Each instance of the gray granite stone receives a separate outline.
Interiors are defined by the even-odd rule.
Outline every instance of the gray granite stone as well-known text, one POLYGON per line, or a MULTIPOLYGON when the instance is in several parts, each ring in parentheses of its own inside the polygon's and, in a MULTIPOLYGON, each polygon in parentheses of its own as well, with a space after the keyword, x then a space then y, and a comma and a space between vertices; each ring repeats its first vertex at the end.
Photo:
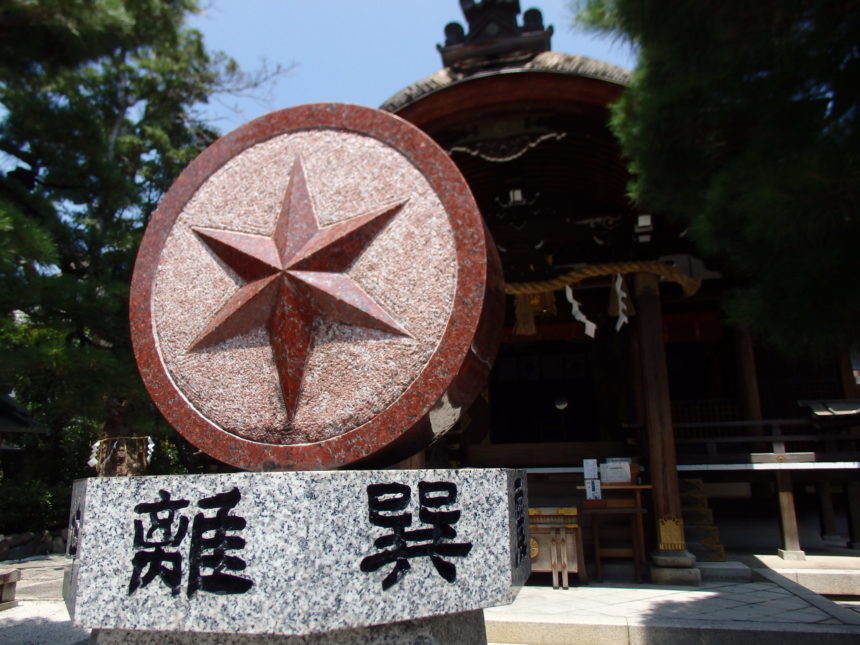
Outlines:
POLYGON ((696 563, 696 556, 688 551, 684 550, 682 551, 654 551, 651 555, 652 562, 659 567, 670 567, 687 568, 694 567, 696 563))
POLYGON ((752 580, 752 570, 746 565, 740 562, 734 561, 725 561, 723 562, 696 562, 696 568, 701 572, 701 578, 703 582, 719 581, 748 582, 752 580))
POLYGON ((523 471, 485 469, 477 470, 405 470, 265 473, 89 479, 76 482, 72 517, 79 516, 79 533, 72 566, 64 587, 66 600, 76 624, 93 629, 250 634, 307 635, 461 612, 510 603, 529 574, 530 561, 527 554, 525 475, 523 471), (393 550, 393 516, 409 515, 401 575, 393 584, 383 585, 398 565, 394 559, 380 563, 371 556, 393 550), (378 521, 372 523, 369 505, 369 485, 398 484, 381 498, 378 521), (139 505, 183 502, 173 515, 139 505), (438 482, 456 485, 456 499, 451 499, 451 488, 426 489, 438 482))
POLYGON ((486 645, 487 639, 482 610, 467 612, 361 628, 340 630, 305 636, 250 635, 167 632, 147 632, 123 630, 94 630, 90 641, 91 645, 344 645, 486 645))
POLYGON ((77 550, 80 540, 80 526, 86 504, 86 493, 88 480, 78 480, 74 485, 71 496, 67 546, 66 555, 72 557, 71 564, 66 566, 63 581, 63 595, 69 615, 73 615, 74 605, 74 600, 77 594, 77 581, 80 562, 77 556, 77 550))
POLYGON ((690 585, 697 586, 701 584, 702 580, 702 576, 701 571, 697 568, 660 567, 652 565, 650 569, 651 579, 652 583, 658 585, 690 585))
POLYGON ((806 556, 804 551, 800 550, 790 550, 778 549, 777 552, 780 557, 785 560, 790 560, 799 561, 806 560, 806 556))

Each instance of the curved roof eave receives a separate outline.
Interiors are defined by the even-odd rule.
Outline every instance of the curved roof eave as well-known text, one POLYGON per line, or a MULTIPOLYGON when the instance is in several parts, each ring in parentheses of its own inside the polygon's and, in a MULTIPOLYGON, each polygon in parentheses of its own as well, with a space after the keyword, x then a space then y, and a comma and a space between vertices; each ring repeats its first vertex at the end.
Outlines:
POLYGON ((525 72, 548 72, 590 78, 624 87, 631 82, 631 72, 624 68, 591 58, 575 55, 548 51, 539 54, 524 64, 467 75, 460 73, 449 67, 440 70, 406 87, 381 104, 380 109, 395 113, 435 92, 457 84, 489 76, 525 72))

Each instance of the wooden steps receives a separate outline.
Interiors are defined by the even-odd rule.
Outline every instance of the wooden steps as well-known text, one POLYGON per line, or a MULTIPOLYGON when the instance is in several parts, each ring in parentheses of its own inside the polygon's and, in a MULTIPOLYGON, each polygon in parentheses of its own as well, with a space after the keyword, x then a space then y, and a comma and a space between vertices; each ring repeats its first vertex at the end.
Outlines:
POLYGON ((714 521, 713 513, 709 506, 703 483, 701 479, 680 479, 679 483, 686 545, 689 552, 693 553, 699 562, 722 562, 726 560, 724 547, 721 542, 719 530, 714 521))

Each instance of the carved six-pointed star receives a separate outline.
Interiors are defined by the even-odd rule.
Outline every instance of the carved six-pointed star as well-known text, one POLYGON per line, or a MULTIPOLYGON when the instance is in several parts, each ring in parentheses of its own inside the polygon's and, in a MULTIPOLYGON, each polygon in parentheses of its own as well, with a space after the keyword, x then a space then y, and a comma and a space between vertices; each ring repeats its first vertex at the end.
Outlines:
POLYGON ((287 412, 291 419, 295 414, 306 362, 311 348, 314 319, 321 317, 352 325, 372 328, 398 336, 412 336, 346 273, 358 257, 403 207, 408 200, 399 201, 324 228, 319 227, 301 161, 298 157, 292 167, 283 205, 271 237, 218 229, 196 227, 192 229, 207 246, 246 283, 235 292, 190 345, 192 351, 215 345, 266 324, 287 412))

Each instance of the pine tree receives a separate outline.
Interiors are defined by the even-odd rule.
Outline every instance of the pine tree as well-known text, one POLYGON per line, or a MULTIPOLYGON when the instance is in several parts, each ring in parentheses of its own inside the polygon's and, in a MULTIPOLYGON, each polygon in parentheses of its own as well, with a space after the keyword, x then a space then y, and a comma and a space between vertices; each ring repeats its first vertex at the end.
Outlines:
POLYGON ((15 397, 52 431, 47 442, 50 456, 32 476, 58 480, 86 474, 88 445, 99 432, 152 435, 183 445, 154 409, 139 378, 132 353, 128 325, 128 292, 136 251, 149 216, 176 176, 218 134, 193 111, 214 93, 255 87, 267 78, 244 75, 230 58, 206 51, 201 34, 183 26, 188 13, 197 10, 194 0, 11 0, 0 9, 0 382, 14 388, 15 397))
POLYGON ((728 313, 738 323, 749 325, 767 340, 791 352, 820 352, 860 342, 860 256, 855 247, 860 234, 860 2, 853 0, 781 0, 708 2, 639 0, 584 0, 574 3, 579 25, 609 33, 634 44, 639 57, 631 87, 614 107, 612 124, 636 177, 630 191, 641 208, 672 215, 685 225, 704 253, 719 259, 735 286, 727 302, 728 313))

